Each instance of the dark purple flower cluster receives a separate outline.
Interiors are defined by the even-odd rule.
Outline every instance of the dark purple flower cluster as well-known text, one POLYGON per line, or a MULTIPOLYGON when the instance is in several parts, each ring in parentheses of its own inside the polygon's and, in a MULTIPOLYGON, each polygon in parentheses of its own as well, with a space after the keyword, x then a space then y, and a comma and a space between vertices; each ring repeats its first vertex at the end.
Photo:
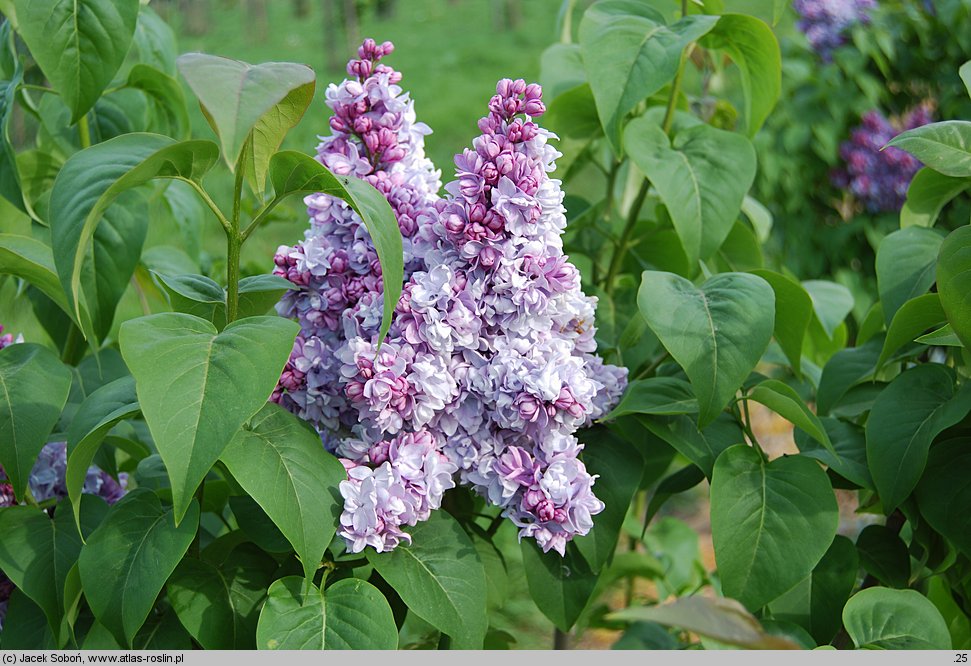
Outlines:
POLYGON ((858 127, 854 128, 849 139, 840 145, 840 156, 844 163, 844 167, 833 172, 832 181, 835 186, 848 191, 872 213, 900 210, 906 198, 907 189, 914 175, 921 168, 921 163, 909 153, 893 147, 882 148, 900 132, 922 126, 932 121, 931 104, 922 104, 901 117, 888 119, 876 109, 864 114, 858 127))
POLYGON ((832 58, 832 52, 846 42, 846 31, 854 25, 869 22, 869 12, 876 7, 876 0, 794 0, 793 7, 800 16, 797 26, 800 31, 804 33, 812 48, 824 61, 829 62, 832 58))

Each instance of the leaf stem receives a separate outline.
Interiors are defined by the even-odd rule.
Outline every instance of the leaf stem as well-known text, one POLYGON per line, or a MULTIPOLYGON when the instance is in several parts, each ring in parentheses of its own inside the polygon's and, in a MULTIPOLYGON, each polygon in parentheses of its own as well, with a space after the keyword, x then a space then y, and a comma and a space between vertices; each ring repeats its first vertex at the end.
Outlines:
MULTIPOLYGON (((240 252, 243 241, 243 237, 240 231, 240 213, 245 167, 245 162, 240 158, 236 165, 232 215, 227 232, 227 305, 226 309, 228 325, 238 317, 240 269, 240 252)), ((248 142, 243 148, 243 155, 248 148, 248 142)))
POLYGON ((613 254, 604 285, 605 291, 610 295, 613 291, 613 283, 622 264, 630 242, 630 237, 639 218, 639 214, 650 187, 650 183, 645 177, 628 212, 628 218, 617 247, 613 254))
POLYGON ((201 186, 200 184, 190 179, 181 177, 177 177, 173 179, 186 183, 195 190, 195 191, 215 215, 222 226, 227 233, 232 229, 229 221, 209 195, 201 186))
POLYGON ((78 122, 78 130, 80 143, 83 150, 91 146, 91 142, 89 125, 87 115, 83 115, 78 122))
POLYGON ((44 86, 26 83, 22 83, 19 87, 24 90, 30 90, 37 91, 43 93, 58 95, 59 94, 55 89, 44 86))
POLYGON ((666 360, 670 357, 669 352, 665 350, 663 353, 635 377, 634 380, 642 379, 649 376, 666 360))
POLYGON ((284 197, 277 197, 268 202, 257 214, 247 227, 243 231, 241 235, 242 242, 245 242, 249 237, 266 219, 274 208, 283 201, 284 197))

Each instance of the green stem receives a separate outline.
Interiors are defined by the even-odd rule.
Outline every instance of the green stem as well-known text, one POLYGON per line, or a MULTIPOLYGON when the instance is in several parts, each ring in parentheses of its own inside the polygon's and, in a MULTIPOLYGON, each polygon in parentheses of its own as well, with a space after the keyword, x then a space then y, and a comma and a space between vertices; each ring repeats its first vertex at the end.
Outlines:
MULTIPOLYGON (((243 241, 243 236, 240 232, 240 213, 244 175, 244 160, 239 160, 236 166, 236 174, 234 187, 233 210, 229 229, 227 233, 227 325, 238 317, 240 268, 240 252, 243 241)), ((247 147, 242 149, 246 151, 247 147)))
POLYGON ((569 0, 563 16, 563 22, 560 39, 561 43, 570 44, 572 40, 572 17, 576 2, 576 0, 569 0))
POLYGON ((209 195, 201 186, 200 184, 190 179, 179 177, 174 178, 189 185, 193 188, 203 201, 207 205, 217 218, 217 219, 223 227, 227 234, 231 232, 231 225, 229 221, 209 195))
POLYGON ((252 221, 243 231, 241 237, 242 241, 245 242, 254 231, 264 222, 271 212, 279 203, 283 201, 283 198, 274 198, 258 213, 252 221))
POLYGON ((649 376, 666 360, 670 357, 669 352, 665 351, 661 355, 635 377, 634 380, 642 379, 649 376))
POLYGON ((44 86, 37 85, 24 83, 20 85, 20 88, 24 90, 30 90, 37 91, 43 93, 58 95, 59 93, 55 90, 51 88, 44 86))
POLYGON ((87 116, 85 115, 78 120, 78 129, 81 148, 84 149, 91 146, 90 131, 87 116))
POLYGON ((61 359, 66 365, 76 365, 80 360, 83 354, 83 337, 80 330, 77 325, 71 323, 65 340, 65 344, 62 352, 61 359))
POLYGON ((644 179, 628 212, 627 221, 618 245, 613 254, 607 276, 606 275, 604 286, 607 293, 612 295, 613 289, 613 283, 622 264, 627 251, 631 236, 638 220, 640 211, 649 189, 651 183, 646 179, 644 179))

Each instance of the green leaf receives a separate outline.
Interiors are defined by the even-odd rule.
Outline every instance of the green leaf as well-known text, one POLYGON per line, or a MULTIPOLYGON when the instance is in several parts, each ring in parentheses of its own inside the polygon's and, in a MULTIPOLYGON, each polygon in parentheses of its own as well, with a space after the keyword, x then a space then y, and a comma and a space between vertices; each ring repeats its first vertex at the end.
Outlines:
POLYGON ((799 282, 783 274, 763 269, 751 271, 769 283, 775 294, 776 309, 773 335, 789 361, 794 372, 798 375, 801 370, 801 362, 803 343, 813 315, 813 302, 808 293, 799 282))
POLYGON ((672 377, 653 377, 630 382, 619 403, 603 420, 608 421, 630 414, 643 414, 670 415, 696 413, 698 409, 698 404, 688 383, 680 379, 672 377))
POLYGON ((19 589, 14 589, 9 599, 6 616, 4 620, 4 632, 2 638, 2 648, 6 650, 23 649, 21 650, 56 649, 57 645, 43 611, 19 589))
POLYGON ((941 303, 954 332, 967 349, 971 349, 971 227, 965 225, 950 233, 941 245, 937 266, 937 280, 941 303))
POLYGON ((554 100, 567 91, 587 83, 579 45, 573 44, 555 43, 545 49, 540 58, 540 79, 544 92, 550 99, 554 100))
POLYGON ((22 499, 27 489, 29 477, 37 457, 57 423, 68 397, 71 385, 71 373, 49 349, 36 344, 25 343, 10 345, 0 351, 0 462, 17 498, 22 499))
POLYGON ((744 433, 732 416, 722 413, 712 423, 699 430, 694 420, 685 416, 677 416, 665 421, 654 418, 641 418, 641 423, 655 435, 665 441, 703 471, 705 476, 710 478, 715 461, 724 450, 736 444, 744 442, 744 433))
POLYGON ((859 553, 859 559, 865 570, 883 584, 894 588, 907 588, 911 572, 910 557, 906 545, 897 533, 883 525, 869 525, 858 536, 856 546, 859 553))
POLYGON ((199 518, 198 504, 192 501, 179 526, 175 526, 173 509, 163 507, 156 493, 145 489, 135 489, 110 509, 106 519, 88 538, 80 553, 79 566, 85 596, 95 616, 112 634, 121 645, 131 645, 133 638, 145 621, 166 581, 184 555, 196 534, 199 518))
POLYGON ((182 89, 177 80, 166 73, 144 64, 136 64, 129 73, 126 84, 127 87, 143 91, 152 103, 154 108, 157 132, 180 139, 188 138, 190 131, 189 115, 182 89))
POLYGON ((243 619, 236 614, 230 592, 230 584, 215 566, 196 559, 186 558, 178 566, 169 578, 166 587, 168 598, 181 624, 205 650, 233 650, 242 638, 238 621, 243 619))
POLYGON ((73 524, 66 504, 62 504, 53 521, 45 512, 33 507, 15 506, 4 508, 0 513, 0 532, 5 536, 0 542, 0 566, 11 581, 42 609, 54 634, 58 634, 64 611, 64 587, 69 571, 76 561, 81 548, 80 534, 73 524))
POLYGON ((284 151, 274 155, 270 162, 269 173, 276 201, 295 193, 305 194, 319 192, 334 196, 347 202, 361 218, 376 248, 382 271, 383 295, 383 315, 379 338, 383 340, 390 326, 394 310, 400 297, 403 274, 403 255, 401 235, 394 213, 385 196, 363 180, 346 176, 336 176, 311 157, 295 151, 284 151))
POLYGON ((933 227, 944 206, 971 186, 971 182, 966 178, 956 178, 943 175, 925 166, 916 173, 908 188, 906 200, 901 210, 900 223, 902 229, 910 226, 933 227))
POLYGON ((457 649, 480 649, 487 629, 486 608, 486 582, 483 568, 473 544, 457 522, 444 511, 432 512, 430 519, 411 528, 412 543, 400 543, 393 551, 380 554, 369 548, 365 550, 368 560, 379 574, 391 585, 411 611, 453 639, 453 647, 457 649))
POLYGON ((670 26, 665 25, 663 18, 657 11, 635 0, 603 0, 591 6, 584 14, 579 29, 579 43, 584 64, 605 132, 615 152, 621 152, 621 127, 624 119, 641 101, 657 92, 675 77, 685 48, 711 30, 719 18, 712 16, 689 16, 670 26))
POLYGON ((672 143, 662 129, 648 117, 641 117, 630 122, 625 133, 625 147, 635 164, 652 183, 667 208, 686 254, 690 266, 696 265, 699 258, 707 258, 719 248, 730 232, 738 216, 744 197, 753 183, 756 170, 756 154, 751 142, 742 135, 717 129, 709 125, 699 125, 683 129, 676 134, 672 143))
POLYGON ((216 145, 206 141, 176 142, 170 138, 151 134, 131 134, 118 137, 79 152, 69 158, 56 179, 51 197, 51 228, 54 262, 71 311, 90 341, 95 337, 91 322, 82 318, 81 275, 84 257, 100 220, 112 202, 123 192, 155 178, 198 179, 211 167, 216 158, 216 145))
POLYGON ((295 288, 294 284, 279 276, 266 274, 244 277, 239 284, 239 318, 264 315, 273 308, 287 290, 295 288))
POLYGON ((778 42, 771 28, 757 17, 740 14, 727 14, 720 17, 717 23, 701 42, 704 47, 723 51, 728 54, 738 67, 741 73, 742 90, 745 102, 745 113, 747 134, 751 138, 757 133, 777 101, 781 92, 781 56, 778 42))
POLYGON ((108 432, 119 422, 136 416, 141 410, 136 397, 134 378, 130 377, 123 377, 107 384, 92 392, 81 404, 67 432, 67 467, 65 473, 65 483, 76 522, 80 528, 80 500, 88 469, 108 432))
POLYGON ((873 374, 883 346, 883 336, 876 336, 859 347, 843 349, 835 353, 826 364, 819 381, 816 399, 818 415, 823 416, 828 414, 846 394, 849 389, 873 374))
POLYGON ((152 274, 162 286, 173 310, 205 319, 211 322, 219 329, 225 327, 225 290, 210 278, 199 274, 163 275, 153 271, 152 274))
POLYGON ((841 628, 840 615, 856 584, 859 565, 857 552, 852 542, 845 537, 837 535, 824 556, 812 571, 810 613, 811 621, 810 632, 818 644, 825 644, 832 640, 841 628))
POLYGON ((835 453, 832 442, 818 417, 812 412, 794 389, 779 380, 770 379, 762 382, 756 386, 747 394, 746 398, 762 404, 792 423, 798 428, 804 431, 821 444, 835 453))
POLYGON ((123 63, 130 47, 135 29, 140 3, 136 0, 15 0, 18 23, 18 31, 43 72, 70 110, 72 125, 92 108, 123 63))
POLYGON ((547 111, 543 118, 544 124, 561 137, 590 141, 601 134, 601 127, 594 98, 589 84, 584 83, 559 95, 551 102, 547 111))
POLYGON ((261 613, 257 633, 257 642, 260 649, 287 650, 309 649, 316 650, 392 650, 398 647, 398 632, 390 606, 379 590, 367 582, 359 579, 340 580, 322 591, 302 578, 290 576, 275 581, 269 590, 267 601, 261 613))
POLYGON ((530 595, 542 613, 561 631, 568 632, 577 621, 596 589, 599 573, 593 572, 575 543, 567 543, 565 556, 555 552, 543 552, 534 539, 527 538, 520 541, 525 572, 530 595))
POLYGON ((893 232, 885 237, 878 247, 876 257, 876 270, 879 292, 886 324, 890 325, 896 312, 907 301, 925 293, 935 281, 935 269, 938 253, 942 243, 942 235, 934 230, 921 227, 910 227, 893 232))
POLYGON ((915 367, 900 374, 876 399, 866 425, 867 458, 885 513, 889 514, 906 499, 917 484, 925 467, 931 443, 940 432, 962 420, 971 410, 971 383, 956 392, 952 370, 937 364, 928 364, 915 367))
POLYGON ((971 60, 963 64, 959 69, 959 74, 966 87, 968 91, 969 95, 971 95, 971 60))
POLYGON ((655 606, 631 607, 608 615, 609 620, 654 622, 667 626, 679 628, 726 644, 748 649, 791 649, 795 646, 788 640, 767 634, 757 619, 735 600, 724 598, 709 598, 699 595, 693 595, 655 606))
POLYGON ((28 212, 21 185, 15 152, 9 138, 9 126, 15 104, 15 98, 18 87, 23 81, 23 73, 19 60, 12 79, 0 82, 0 195, 6 199, 20 210, 24 212, 28 212))
POLYGON ((836 533, 839 519, 836 499, 827 476, 815 461, 799 456, 789 456, 766 462, 760 453, 749 447, 742 445, 727 449, 716 461, 711 484, 711 517, 713 545, 723 592, 755 611, 785 592, 811 573, 826 552, 836 533))
POLYGON ((942 327, 925 335, 915 338, 915 342, 927 345, 963 347, 962 342, 954 332, 953 328, 949 323, 942 327))
POLYGON ((0 234, 0 272, 22 278, 41 291, 64 311, 70 312, 54 267, 53 256, 49 247, 42 242, 29 237, 10 234, 0 234))
POLYGON ((300 120, 313 97, 316 75, 308 66, 292 63, 266 63, 254 66, 240 61, 198 53, 188 53, 179 57, 177 62, 179 70, 199 100, 207 119, 219 138, 223 156, 232 170, 240 158, 249 166, 249 173, 256 191, 261 195, 269 160, 279 147, 285 135, 300 120))
POLYGON ((247 428, 240 430, 221 454, 221 459, 241 486, 260 505, 291 543, 302 561, 306 578, 312 578, 320 564, 325 550, 335 533, 343 502, 337 488, 348 477, 341 463, 323 449, 319 435, 307 424, 277 405, 267 404, 250 422, 247 428))
POLYGON ((181 521, 194 492, 241 426, 262 408, 271 393, 288 358, 298 328, 295 323, 278 317, 253 317, 232 322, 221 333, 209 322, 190 315, 167 313, 126 321, 121 328, 119 338, 122 354, 136 380, 139 403, 171 480, 176 522, 181 521))
POLYGON ((859 592, 850 599, 843 610, 843 621, 847 632, 857 648, 937 650, 947 650, 951 648, 951 641, 947 626, 934 604, 915 590, 897 590, 879 587, 872 587, 859 592))
POLYGON ((703 427, 712 421, 726 405, 761 358, 771 338, 774 319, 774 294, 770 286, 758 276, 741 273, 723 273, 710 278, 699 288, 680 276, 668 273, 644 271, 638 295, 638 306, 649 326, 670 354, 685 370, 699 403, 699 426, 703 427))
POLYGON ((946 176, 959 177, 971 177, 971 122, 952 120, 925 125, 903 132, 890 141, 886 147, 895 147, 909 152, 928 167, 946 176))
POLYGON ((639 451, 624 439, 604 428, 585 429, 581 440, 584 444, 583 459, 589 473, 598 476, 595 486, 597 496, 605 505, 604 509, 593 518, 594 526, 589 534, 576 540, 579 551, 594 571, 599 572, 612 558, 617 548, 617 540, 633 496, 639 488, 643 473, 643 463, 639 451))
POLYGON ((260 506, 248 495, 229 496, 228 503, 241 530, 252 542, 268 553, 290 553, 293 549, 292 545, 260 506))
POLYGON ((809 295, 812 301, 815 318, 827 336, 832 339, 837 328, 853 309, 854 301, 852 294, 845 286, 834 282, 822 280, 810 280, 802 282, 802 286, 809 295))
POLYGON ((971 481, 967 473, 971 459, 971 439, 964 437, 942 442, 932 447, 926 468, 916 491, 916 497, 921 514, 934 529, 942 534, 967 556, 971 556, 971 513, 967 509, 971 495, 971 481))
POLYGON ((772 213, 760 202, 751 196, 747 195, 743 198, 741 209, 743 214, 747 217, 755 230, 759 242, 764 244, 768 241, 774 223, 772 213))
POLYGON ((863 428, 832 417, 821 417, 820 421, 826 430, 835 451, 835 454, 799 430, 794 433, 797 446, 802 454, 820 461, 840 476, 862 488, 873 489, 874 485, 866 460, 866 441, 863 428))
POLYGON ((899 308, 891 321, 877 365, 878 370, 883 366, 893 353, 914 340, 922 333, 932 328, 936 328, 946 321, 946 317, 941 306, 939 294, 931 293, 922 295, 907 301, 899 308))
POLYGON ((165 21, 158 16, 148 5, 143 4, 139 12, 133 39, 133 49, 138 55, 138 61, 174 77, 176 73, 175 61, 177 56, 177 47, 175 34, 165 21))

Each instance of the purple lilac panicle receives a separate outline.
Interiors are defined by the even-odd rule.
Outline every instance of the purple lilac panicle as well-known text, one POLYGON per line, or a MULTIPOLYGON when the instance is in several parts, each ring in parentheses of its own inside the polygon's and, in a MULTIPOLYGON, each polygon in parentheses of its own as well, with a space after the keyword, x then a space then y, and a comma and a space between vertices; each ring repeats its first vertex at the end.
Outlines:
POLYGON ((921 162, 905 151, 891 147, 883 149, 886 144, 900 132, 922 126, 932 121, 931 104, 924 103, 899 118, 888 119, 876 109, 864 114, 858 127, 854 128, 849 139, 840 145, 840 156, 844 163, 844 167, 833 172, 832 179, 835 186, 847 190, 871 212, 898 211, 903 205, 910 182, 921 166, 921 162))
MULTIPOLYGON (((305 280, 304 259, 313 253, 285 248, 277 256, 278 271, 301 286, 282 301, 280 313, 297 317, 303 328, 276 393, 278 402, 316 423, 328 448, 341 456, 349 477, 340 485, 345 502, 340 531, 351 551, 358 552, 369 545, 382 552, 410 539, 403 528, 426 519, 457 480, 474 488, 545 549, 565 553, 566 542, 592 528, 592 517, 604 507, 591 491, 595 480, 577 457, 582 447, 572 433, 608 411, 626 386, 626 369, 604 365, 595 353, 593 322, 596 300, 581 293, 578 272, 561 250, 565 221, 560 182, 549 177, 559 153, 549 145, 550 134, 531 120, 545 112, 539 85, 505 79, 500 81, 472 148, 456 156, 456 180, 445 187, 449 197, 439 200, 418 140, 385 144, 403 149, 401 179, 423 195, 422 207, 402 210, 387 190, 406 240, 406 279, 387 340, 377 349, 381 304, 378 285, 364 294, 333 293, 332 261, 311 261, 321 279, 305 280), (318 384, 326 384, 327 398, 320 401, 318 384)), ((322 142, 324 164, 370 179, 367 166, 381 163, 385 143, 354 139, 353 113, 367 113, 367 104, 351 108, 337 102, 331 126, 336 138, 322 142)), ((350 213, 334 224, 335 210, 322 215, 310 196, 312 228, 303 244, 343 248, 337 266, 377 267, 366 235, 348 237, 350 213)), ((391 47, 367 42, 347 70, 360 79, 377 71, 376 61, 391 47)))
POLYGON ((812 49, 826 62, 832 61, 833 50, 846 43, 846 32, 853 26, 860 23, 867 24, 870 19, 869 12, 877 6, 876 0, 794 0, 793 7, 800 16, 797 27, 806 37, 812 49))

